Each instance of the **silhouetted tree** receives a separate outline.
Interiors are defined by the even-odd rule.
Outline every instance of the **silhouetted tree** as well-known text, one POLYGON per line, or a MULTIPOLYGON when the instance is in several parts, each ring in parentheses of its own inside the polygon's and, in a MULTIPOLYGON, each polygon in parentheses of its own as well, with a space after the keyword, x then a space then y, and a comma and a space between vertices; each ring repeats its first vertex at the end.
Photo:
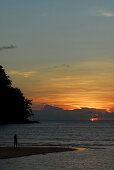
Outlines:
POLYGON ((2 66, 0 64, 0 88, 12 87, 10 86, 12 85, 11 82, 13 82, 9 79, 9 75, 8 77, 4 70, 2 66))
POLYGON ((16 88, 12 87, 12 82, 9 78, 9 77, 5 72, 2 66, 0 66, 0 123, 25 123, 29 121, 28 118, 31 114, 32 116, 32 108, 31 110, 32 101, 28 99, 25 98, 25 97, 19 88, 16 88))

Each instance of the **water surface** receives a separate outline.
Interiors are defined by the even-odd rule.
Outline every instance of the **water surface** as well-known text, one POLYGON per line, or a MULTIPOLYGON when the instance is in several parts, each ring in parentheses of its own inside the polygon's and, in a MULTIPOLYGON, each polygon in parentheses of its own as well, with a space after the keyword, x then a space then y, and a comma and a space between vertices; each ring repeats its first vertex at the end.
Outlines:
POLYGON ((34 169, 85 169, 106 169, 106 170, 110 169, 114 169, 113 163, 114 161, 114 121, 102 121, 98 122, 80 121, 69 121, 55 122, 49 121, 47 122, 43 122, 39 124, 35 124, 13 125, 0 125, 0 146, 13 146, 13 135, 16 133, 18 136, 19 146, 33 146, 42 145, 47 146, 45 145, 54 146, 63 146, 79 148, 87 148, 84 150, 80 150, 71 152, 57 153, 52 153, 44 155, 39 155, 31 156, 20 158, 16 158, 4 160, 0 160, 0 168, 4 169, 11 169, 11 170, 16 168, 16 170, 21 169, 25 170, 34 169))

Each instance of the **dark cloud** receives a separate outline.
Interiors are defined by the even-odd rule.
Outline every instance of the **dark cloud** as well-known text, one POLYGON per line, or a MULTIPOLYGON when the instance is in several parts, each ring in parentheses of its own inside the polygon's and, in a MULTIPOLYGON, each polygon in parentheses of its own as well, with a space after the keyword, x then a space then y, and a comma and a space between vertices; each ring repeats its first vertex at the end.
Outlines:
POLYGON ((70 65, 68 64, 60 64, 62 65, 58 65, 54 66, 54 68, 58 69, 61 68, 59 69, 64 68, 70 68, 70 65))
POLYGON ((9 45, 11 46, 4 46, 0 47, 0 50, 5 50, 9 49, 18 48, 14 45, 9 45))
POLYGON ((105 110, 101 109, 91 108, 84 108, 72 110, 64 110, 61 108, 48 105, 45 105, 43 109, 41 110, 34 111, 34 119, 38 117, 40 121, 45 120, 89 120, 93 117, 102 118, 100 119, 107 120, 113 120, 114 118, 114 113, 110 113, 105 110))

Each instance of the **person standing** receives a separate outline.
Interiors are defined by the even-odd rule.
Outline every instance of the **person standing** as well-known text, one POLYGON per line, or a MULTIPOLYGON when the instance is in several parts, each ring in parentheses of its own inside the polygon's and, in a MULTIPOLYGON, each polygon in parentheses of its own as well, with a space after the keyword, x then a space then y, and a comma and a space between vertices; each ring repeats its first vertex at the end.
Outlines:
POLYGON ((14 149, 17 148, 17 135, 15 133, 14 138, 14 149))

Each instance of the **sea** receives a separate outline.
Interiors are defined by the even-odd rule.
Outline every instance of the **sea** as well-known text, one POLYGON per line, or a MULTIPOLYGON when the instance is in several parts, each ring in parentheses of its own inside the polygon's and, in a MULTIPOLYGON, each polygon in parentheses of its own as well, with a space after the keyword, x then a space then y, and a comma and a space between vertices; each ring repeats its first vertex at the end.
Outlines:
POLYGON ((13 137, 16 133, 18 137, 18 146, 52 146, 63 147, 78 148, 78 150, 72 151, 55 153, 51 153, 39 155, 34 155, 16 158, 2 159, 0 161, 0 170, 65 170, 69 169, 78 170, 87 170, 91 169, 96 170, 114 170, 114 121, 95 121, 94 122, 88 121, 43 121, 39 123, 26 124, 0 125, 0 146, 13 146, 13 137))

